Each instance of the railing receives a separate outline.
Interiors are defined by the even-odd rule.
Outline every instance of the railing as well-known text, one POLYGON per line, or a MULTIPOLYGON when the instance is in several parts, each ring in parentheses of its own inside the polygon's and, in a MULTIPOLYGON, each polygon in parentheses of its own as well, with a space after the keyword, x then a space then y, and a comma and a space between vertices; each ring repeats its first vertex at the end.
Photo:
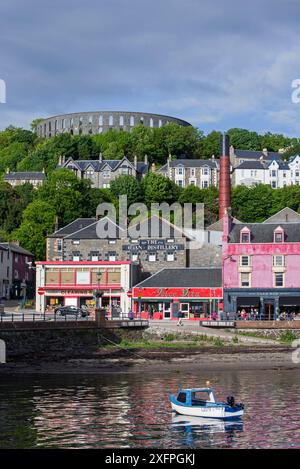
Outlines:
MULTIPOLYGON (((62 315, 57 312, 46 312, 42 313, 30 312, 23 312, 21 313, 0 313, 0 324, 9 322, 11 323, 18 322, 65 322, 69 321, 76 322, 87 322, 85 321, 94 322, 95 320, 95 315, 93 314, 83 317, 79 314, 70 314, 62 315)), ((124 322, 124 321, 130 325, 136 325, 140 322, 144 324, 149 322, 145 320, 141 320, 141 318, 129 318, 127 314, 121 313, 119 316, 111 318, 110 316, 106 316, 106 320, 120 323, 124 322)))

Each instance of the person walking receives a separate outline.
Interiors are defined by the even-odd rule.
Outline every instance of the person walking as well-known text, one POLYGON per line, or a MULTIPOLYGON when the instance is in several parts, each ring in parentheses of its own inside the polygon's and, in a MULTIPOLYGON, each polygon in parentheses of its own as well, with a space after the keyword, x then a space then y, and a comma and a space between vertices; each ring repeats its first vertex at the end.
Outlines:
POLYGON ((182 311, 178 311, 178 319, 177 326, 183 326, 183 322, 182 319, 183 315, 182 311))

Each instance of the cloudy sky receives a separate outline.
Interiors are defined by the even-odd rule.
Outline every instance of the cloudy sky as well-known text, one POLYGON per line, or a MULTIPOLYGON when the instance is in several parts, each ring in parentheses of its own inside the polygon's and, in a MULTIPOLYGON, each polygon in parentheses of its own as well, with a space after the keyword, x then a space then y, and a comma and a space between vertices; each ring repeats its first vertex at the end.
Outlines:
POLYGON ((231 127, 244 127, 262 132, 269 131, 300 136, 300 104, 291 102, 292 81, 300 77, 300 39, 299 28, 300 0, 151 0, 53 0, 46 2, 35 0, 2 0, 0 4, 0 79, 5 80, 7 87, 6 104, 0 104, 0 130, 11 124, 28 128, 32 119, 70 112, 100 110, 123 110, 160 113, 180 117, 207 132, 214 129, 225 130, 231 127))

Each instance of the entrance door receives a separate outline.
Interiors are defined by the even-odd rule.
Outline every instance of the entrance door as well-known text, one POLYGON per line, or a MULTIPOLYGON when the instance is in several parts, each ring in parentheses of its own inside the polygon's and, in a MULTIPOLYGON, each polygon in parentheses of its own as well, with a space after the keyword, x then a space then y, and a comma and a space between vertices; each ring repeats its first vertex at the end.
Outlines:
POLYGON ((272 303, 265 303, 265 312, 264 319, 267 320, 273 320, 274 318, 274 304, 272 303))
POLYGON ((183 313, 183 317, 186 319, 190 318, 189 317, 189 303, 181 303, 181 312, 183 313))

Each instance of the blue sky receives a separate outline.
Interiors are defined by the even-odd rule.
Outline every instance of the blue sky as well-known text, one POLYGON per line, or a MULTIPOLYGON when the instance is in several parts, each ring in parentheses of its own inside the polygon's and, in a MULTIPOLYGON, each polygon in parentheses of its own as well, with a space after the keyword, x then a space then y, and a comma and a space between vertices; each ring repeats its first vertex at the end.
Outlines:
POLYGON ((160 113, 180 117, 207 132, 214 129, 225 130, 231 127, 242 127, 262 132, 269 131, 300 136, 300 104, 293 104, 291 98, 291 81, 300 77, 300 35, 299 30, 300 2, 296 0, 253 0, 249 2, 241 0, 79 0, 54 0, 47 2, 32 0, 4 0, 0 5, 0 78, 5 80, 7 87, 7 104, 0 104, 0 130, 11 124, 28 128, 32 119, 70 112, 100 110, 123 110, 160 113))

